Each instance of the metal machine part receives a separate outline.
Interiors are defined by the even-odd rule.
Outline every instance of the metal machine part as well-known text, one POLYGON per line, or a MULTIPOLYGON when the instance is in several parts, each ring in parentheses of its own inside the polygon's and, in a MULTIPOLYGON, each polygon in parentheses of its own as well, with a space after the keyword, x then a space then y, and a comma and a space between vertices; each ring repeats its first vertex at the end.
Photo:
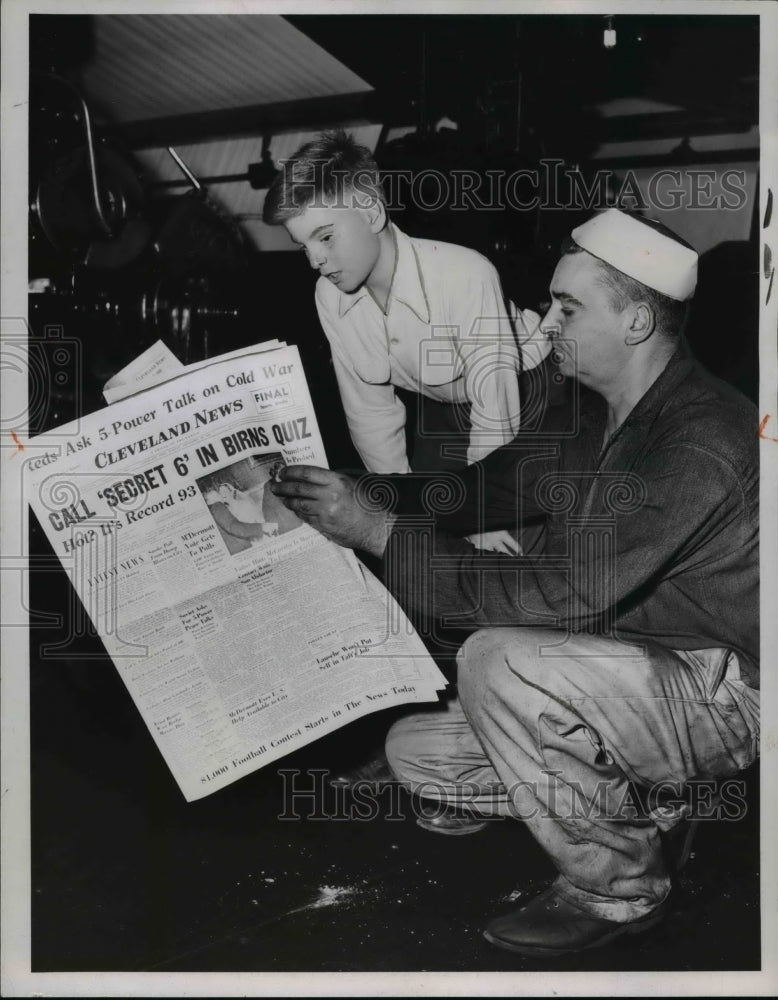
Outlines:
POLYGON ((50 330, 60 330, 80 346, 72 360, 78 376, 51 388, 56 404, 41 415, 41 422, 55 421, 75 408, 101 406, 101 388, 107 378, 155 340, 162 339, 185 364, 236 346, 254 334, 240 308, 246 297, 247 250, 239 227, 215 202, 172 148, 171 152, 193 190, 173 198, 149 197, 150 187, 131 159, 118 145, 107 146, 77 88, 69 81, 49 73, 32 75, 30 129, 30 320, 35 340, 47 344, 50 330))
POLYGON ((54 248, 91 268, 108 269, 123 267, 137 259, 148 244, 152 228, 141 213, 145 202, 142 188, 133 171, 119 155, 108 149, 102 148, 96 151, 95 160, 101 167, 97 184, 100 194, 101 215, 97 215, 92 190, 90 157, 86 149, 77 149, 61 156, 50 164, 43 172, 35 194, 32 208, 43 232, 54 248))
POLYGON ((236 322, 240 317, 240 310, 229 302, 217 280, 203 273, 192 273, 182 276, 164 275, 155 280, 140 296, 140 319, 147 340, 163 339, 185 363, 209 356, 219 350, 220 334, 227 324, 236 322))
POLYGON ((90 111, 79 90, 67 79, 52 73, 33 75, 31 90, 31 209, 44 235, 54 249, 89 267, 107 269, 125 266, 139 257, 149 241, 151 228, 145 217, 145 192, 134 170, 122 156, 96 139, 90 111))

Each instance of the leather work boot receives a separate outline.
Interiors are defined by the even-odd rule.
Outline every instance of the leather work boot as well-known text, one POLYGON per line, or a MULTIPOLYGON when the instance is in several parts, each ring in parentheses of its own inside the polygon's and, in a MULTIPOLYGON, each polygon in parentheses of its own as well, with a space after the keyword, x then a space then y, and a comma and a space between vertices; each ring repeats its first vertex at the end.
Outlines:
POLYGON ((603 946, 619 937, 644 932, 661 922, 669 908, 666 900, 660 907, 643 918, 629 923, 618 923, 586 913, 558 893, 553 885, 520 910, 491 922, 484 932, 484 937, 493 944, 519 954, 543 956, 560 955, 603 946))
POLYGON ((666 833, 660 833, 667 865, 670 872, 680 873, 690 857, 695 836, 699 826, 699 819, 688 820, 683 821, 666 833))

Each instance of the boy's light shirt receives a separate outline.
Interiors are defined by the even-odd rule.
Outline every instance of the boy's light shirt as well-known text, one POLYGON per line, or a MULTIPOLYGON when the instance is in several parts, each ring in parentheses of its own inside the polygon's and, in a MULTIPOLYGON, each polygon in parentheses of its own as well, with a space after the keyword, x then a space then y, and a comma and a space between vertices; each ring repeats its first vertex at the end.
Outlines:
MULTIPOLYGON (((353 294, 342 293, 324 276, 316 284, 316 303, 322 327, 330 342, 337 379, 352 440, 369 472, 410 472, 405 445, 405 408, 394 392, 394 385, 445 403, 471 403, 471 432, 466 461, 475 462, 515 436, 519 429, 520 413, 517 376, 520 370, 519 351, 504 304, 498 276, 492 264, 477 251, 451 244, 409 237, 393 226, 397 249, 395 274, 384 312, 364 286, 353 294)), ((515 316, 519 342, 530 341, 540 318, 530 310, 515 316)), ((545 355, 545 338, 533 337, 539 347, 524 351, 524 368, 534 367, 545 355)))

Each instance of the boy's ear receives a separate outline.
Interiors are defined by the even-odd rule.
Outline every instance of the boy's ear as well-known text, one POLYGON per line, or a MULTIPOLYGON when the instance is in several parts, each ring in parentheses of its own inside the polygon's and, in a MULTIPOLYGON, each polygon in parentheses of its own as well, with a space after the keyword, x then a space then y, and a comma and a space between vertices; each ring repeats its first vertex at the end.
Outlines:
POLYGON ((385 227, 387 220, 386 208, 383 202, 379 198, 375 198, 364 210, 366 214, 371 232, 377 234, 385 227))

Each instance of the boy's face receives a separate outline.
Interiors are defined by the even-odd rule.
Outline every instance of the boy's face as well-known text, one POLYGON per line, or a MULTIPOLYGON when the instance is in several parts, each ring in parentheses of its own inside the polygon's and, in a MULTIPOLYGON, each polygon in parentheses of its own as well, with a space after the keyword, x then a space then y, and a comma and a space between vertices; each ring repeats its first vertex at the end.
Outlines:
POLYGON ((380 214, 365 208, 347 207, 341 204, 327 206, 318 204, 304 209, 302 213, 286 221, 284 225, 292 240, 304 250, 312 268, 326 277, 343 292, 351 293, 361 287, 371 274, 378 260, 380 249, 378 233, 383 224, 380 214))

